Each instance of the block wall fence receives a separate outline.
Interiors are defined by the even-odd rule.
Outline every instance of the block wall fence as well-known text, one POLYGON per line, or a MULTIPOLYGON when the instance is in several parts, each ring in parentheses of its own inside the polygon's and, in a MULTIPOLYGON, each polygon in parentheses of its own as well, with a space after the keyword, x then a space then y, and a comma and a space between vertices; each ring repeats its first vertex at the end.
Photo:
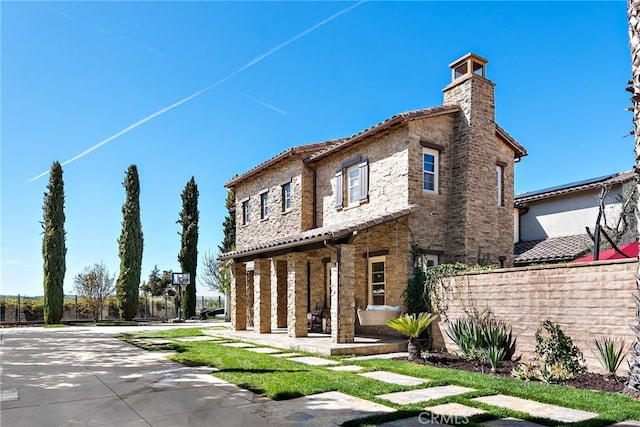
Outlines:
MULTIPOLYGON (((602 368, 593 353, 595 349, 593 338, 606 336, 624 339, 628 348, 634 341, 633 327, 636 316, 636 308, 633 296, 637 291, 635 280, 638 261, 633 259, 534 266, 468 273, 452 279, 455 284, 455 293, 448 302, 447 319, 455 320, 474 308, 480 310, 489 308, 497 319, 510 324, 517 339, 516 357, 522 353, 522 361, 531 361, 535 354, 535 334, 541 323, 548 318, 561 325, 562 329, 582 351, 586 359, 588 371, 602 373, 602 368)), ((442 319, 433 327, 435 348, 457 351, 457 347, 446 334, 448 324, 446 319, 442 319)), ((617 374, 626 375, 627 365, 624 361, 617 374)))

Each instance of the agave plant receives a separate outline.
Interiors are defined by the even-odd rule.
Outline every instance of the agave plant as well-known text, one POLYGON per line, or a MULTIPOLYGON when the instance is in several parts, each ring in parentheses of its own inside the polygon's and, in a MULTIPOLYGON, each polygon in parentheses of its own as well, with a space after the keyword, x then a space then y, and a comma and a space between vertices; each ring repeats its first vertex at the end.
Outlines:
POLYGON ((607 373, 609 375, 616 379, 616 372, 628 353, 625 350, 625 341, 621 340, 617 345, 610 337, 606 337, 602 340, 595 338, 594 341, 597 351, 593 353, 598 359, 598 360, 607 373))
POLYGON ((430 326, 433 321, 437 319, 438 316, 430 313, 423 312, 418 314, 406 314, 396 318, 390 319, 387 323, 388 326, 406 336, 409 338, 408 348, 409 360, 414 361, 421 358, 421 353, 422 349, 419 339, 420 334, 430 326))

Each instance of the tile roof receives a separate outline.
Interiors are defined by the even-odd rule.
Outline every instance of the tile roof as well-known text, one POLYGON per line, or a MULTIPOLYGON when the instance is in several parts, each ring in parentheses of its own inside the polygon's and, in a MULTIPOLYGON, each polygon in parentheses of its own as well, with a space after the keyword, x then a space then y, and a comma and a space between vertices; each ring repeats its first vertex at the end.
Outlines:
POLYGON ((350 146, 366 137, 390 128, 396 124, 411 120, 453 113, 460 111, 459 105, 447 105, 421 109, 402 113, 393 116, 366 129, 351 136, 343 139, 310 156, 309 161, 314 161, 325 157, 331 153, 345 147, 350 146))
POLYGON ((313 229, 297 234, 267 241, 231 252, 224 253, 219 256, 219 259, 231 259, 244 256, 257 255, 266 252, 297 247, 302 245, 342 238, 356 231, 364 230, 408 215, 420 206, 413 204, 400 209, 395 210, 382 214, 355 220, 347 221, 313 229))
POLYGON ((516 266, 521 265, 537 263, 571 261, 591 251, 588 246, 590 239, 587 234, 574 235, 548 238, 540 240, 526 241, 517 242, 514 246, 514 262, 516 266))
POLYGON ((228 181, 228 182, 223 185, 228 188, 251 177, 273 165, 279 162, 297 155, 308 155, 344 140, 345 138, 301 145, 290 148, 278 154, 246 172, 243 174, 235 177, 228 181))
MULTIPOLYGON (((298 154, 306 154, 308 161, 312 162, 323 158, 334 152, 350 146, 369 136, 388 129, 397 124, 412 120, 459 112, 461 108, 457 105, 443 105, 400 113, 378 123, 362 131, 345 138, 340 138, 318 143, 303 145, 291 148, 271 158, 241 175, 233 178, 225 184, 225 187, 231 187, 255 175, 280 161, 298 154)), ((502 128, 496 124, 496 135, 500 136, 504 141, 514 149, 516 159, 527 155, 526 149, 502 128)))
POLYGON ((601 187, 600 186, 621 184, 637 178, 637 173, 630 171, 580 181, 540 190, 522 193, 515 195, 514 200, 516 207, 523 206, 527 203, 550 198, 562 195, 579 192, 601 187))

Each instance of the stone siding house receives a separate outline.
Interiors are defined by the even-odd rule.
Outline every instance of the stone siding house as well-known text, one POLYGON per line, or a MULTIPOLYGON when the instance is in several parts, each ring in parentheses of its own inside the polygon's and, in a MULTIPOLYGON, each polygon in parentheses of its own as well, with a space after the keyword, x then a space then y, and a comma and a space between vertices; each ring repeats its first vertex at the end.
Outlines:
POLYGON ((287 328, 290 337, 305 337, 316 309, 323 314, 322 327, 336 343, 353 342, 355 334, 382 333, 391 331, 385 325, 361 325, 357 320, 357 309, 369 306, 403 306, 403 292, 416 267, 456 261, 475 263, 479 256, 506 267, 513 265, 513 224, 514 162, 526 155, 525 149, 494 121, 494 83, 485 77, 487 60, 471 53, 450 64, 452 80, 444 89, 444 105, 398 114, 350 137, 291 148, 226 183, 236 193, 236 250, 219 256, 234 261, 231 297, 231 319, 233 329, 243 330, 252 325, 256 333, 269 333, 275 328, 287 328), (421 248, 419 259, 414 259, 415 248, 421 248))

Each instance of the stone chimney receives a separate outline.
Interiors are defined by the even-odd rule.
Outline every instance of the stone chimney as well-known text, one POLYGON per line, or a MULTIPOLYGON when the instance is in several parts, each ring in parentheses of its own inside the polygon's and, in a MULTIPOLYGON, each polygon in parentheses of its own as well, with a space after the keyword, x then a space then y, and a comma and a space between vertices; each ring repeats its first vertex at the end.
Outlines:
POLYGON ((511 179, 511 184, 503 186, 506 192, 513 188, 513 153, 496 136, 494 89, 495 84, 486 78, 486 65, 489 61, 473 53, 469 53, 450 64, 452 80, 444 89, 444 105, 457 105, 462 109, 456 118, 453 150, 451 154, 452 170, 452 191, 449 202, 450 214, 448 226, 449 242, 447 252, 452 260, 472 264, 478 262, 502 263, 506 259, 508 264, 513 258, 513 219, 512 210, 497 202, 496 169, 504 166, 507 170, 498 179, 511 179))

